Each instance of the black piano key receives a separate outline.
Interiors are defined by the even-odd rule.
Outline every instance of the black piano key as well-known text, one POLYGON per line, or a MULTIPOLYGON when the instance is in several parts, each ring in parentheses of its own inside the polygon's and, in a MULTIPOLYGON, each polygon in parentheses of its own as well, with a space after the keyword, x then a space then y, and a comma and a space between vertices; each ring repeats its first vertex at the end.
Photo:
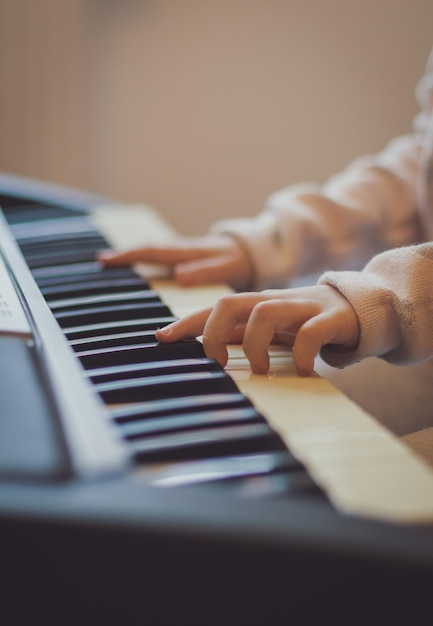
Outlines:
POLYGON ((81 233, 79 236, 72 234, 61 236, 57 236, 40 238, 36 237, 32 239, 22 240, 18 243, 20 248, 26 258, 40 257, 44 254, 51 256, 57 254, 61 254, 70 252, 89 251, 99 249, 107 243, 99 236, 90 233, 85 235, 81 233))
POLYGON ((327 499, 321 488, 315 483, 306 470, 299 469, 298 471, 288 472, 283 471, 260 476, 260 475, 248 477, 228 477, 224 482, 220 481, 214 484, 224 489, 225 493, 230 492, 231 495, 244 498, 261 498, 300 496, 317 499, 327 499))
POLYGON ((77 353, 89 350, 103 350, 107 348, 126 346, 137 344, 150 343, 155 343, 155 329, 153 330, 128 332, 102 336, 95 338, 94 337, 71 340, 69 343, 77 353))
POLYGON ((113 322, 106 322, 95 324, 82 325, 74 327, 63 328, 64 335, 72 342, 76 340, 85 339, 94 339, 98 337, 104 337, 113 334, 123 332, 137 332, 141 331, 145 333, 150 331, 154 331, 161 327, 171 323, 177 319, 173 316, 159 317, 143 319, 137 319, 113 322))
POLYGON ((126 304, 119 304, 102 307, 95 306, 90 308, 76 309, 69 311, 59 311, 54 314, 56 319, 61 327, 77 326, 81 324, 86 325, 94 323, 123 321, 140 317, 163 317, 171 315, 170 309, 165 305, 159 302, 143 302, 145 303, 126 304))
POLYGON ((32 223, 56 221, 67 221, 70 217, 76 218, 76 216, 86 216, 87 214, 82 211, 78 211, 59 206, 32 202, 26 202, 18 200, 14 203, 9 204, 9 206, 5 206, 6 203, 2 199, 2 209, 7 217, 7 221, 14 229, 32 223))
POLYGON ((60 311, 71 311, 79 309, 93 308, 96 306, 109 306, 113 304, 120 303, 125 306, 134 305, 138 303, 154 302, 161 303, 159 295, 154 290, 146 289, 147 290, 134 291, 126 293, 109 293, 98 295, 94 295, 58 300, 54 300, 49 303, 50 308, 55 314, 60 311))
POLYGON ((148 462, 166 462, 170 461, 227 456, 275 450, 284 450, 285 446, 279 436, 265 423, 255 423, 214 428, 201 429, 180 433, 165 434, 146 438, 129 440, 129 444, 137 460, 148 462))
POLYGON ((203 412, 183 413, 179 413, 175 416, 162 418, 156 418, 130 422, 121 426, 120 431, 122 436, 128 439, 141 438, 141 437, 179 431, 186 432, 187 430, 207 427, 245 423, 263 422, 262 416, 256 411, 254 407, 245 407, 243 408, 216 410, 208 410, 203 412))
POLYGON ((44 252, 27 257, 26 260, 27 264, 31 270, 33 270, 45 267, 91 262, 94 260, 96 252, 105 248, 107 246, 99 246, 101 247, 82 251, 69 250, 62 253, 45 254, 44 252))
POLYGON ((236 387, 230 377, 224 371, 208 372, 189 372, 124 379, 95 384, 94 388, 107 404, 138 402, 161 398, 189 396, 212 393, 236 391, 236 387))
POLYGON ((85 369, 93 369, 110 366, 133 363, 152 362, 185 358, 198 358, 205 357, 204 349, 201 343, 196 340, 187 340, 179 342, 166 344, 159 343, 142 345, 134 345, 126 348, 122 347, 110 348, 102 351, 98 350, 92 350, 80 353, 77 356, 85 369))
POLYGON ((30 227, 16 237, 19 246, 24 253, 39 255, 45 251, 49 254, 59 254, 76 250, 89 250, 98 248, 101 246, 106 246, 106 241, 94 230, 89 229, 65 230, 61 232, 44 233, 37 228, 30 227))
POLYGON ((47 301, 77 297, 84 297, 92 295, 115 293, 127 293, 134 290, 141 290, 148 287, 139 276, 118 279, 101 276, 99 280, 85 281, 81 281, 78 276, 75 281, 48 286, 40 286, 42 294, 47 301))
POLYGON ((83 282, 87 280, 97 280, 102 276, 109 278, 129 278, 136 275, 131 268, 124 267, 112 268, 105 268, 98 262, 93 260, 88 262, 66 265, 45 267, 32 270, 33 276, 38 285, 42 286, 53 285, 61 285, 79 280, 83 282))
POLYGON ((155 486, 168 487, 175 487, 213 482, 221 482, 225 486, 229 480, 261 476, 278 475, 291 473, 299 475, 303 466, 290 451, 285 451, 268 452, 194 460, 175 463, 153 471, 150 482, 155 486))
POLYGON ((121 365, 110 367, 106 367, 85 371, 86 377, 96 384, 107 382, 147 376, 156 376, 172 374, 177 374, 189 372, 224 372, 223 368, 214 360, 206 358, 200 358, 196 359, 182 359, 121 365))
POLYGON ((40 240, 42 244, 46 239, 51 240, 57 237, 60 240, 76 235, 81 235, 85 236, 90 233, 94 236, 102 237, 98 230, 92 223, 88 215, 82 213, 68 212, 67 214, 59 215, 53 218, 29 220, 14 224, 11 227, 15 237, 18 242, 23 242, 40 240))
POLYGON ((48 221, 24 224, 13 227, 13 232, 16 240, 20 246, 38 246, 41 248, 52 243, 61 243, 66 245, 70 242, 74 243, 76 240, 87 241, 106 241, 87 219, 78 218, 68 218, 68 219, 48 221))
POLYGON ((275 452, 269 452, 223 457, 209 458, 169 463, 162 468, 151 469, 149 476, 149 483, 154 486, 166 488, 178 488, 184 486, 211 484, 235 496, 248 498, 287 497, 293 496, 327 500, 326 495, 323 491, 312 479, 302 464, 288 450, 275 452))
POLYGON ((108 408, 108 414, 110 419, 120 424, 131 422, 135 420, 152 419, 158 417, 174 416, 182 412, 188 411, 189 413, 206 411, 216 409, 222 410, 227 409, 247 407, 253 407, 251 401, 238 391, 231 393, 206 394, 205 396, 193 396, 178 398, 167 398, 128 405, 108 408))
POLYGON ((67 210, 62 212, 62 209, 51 208, 58 213, 47 213, 38 215, 37 212, 23 213, 22 218, 26 215, 28 219, 23 219, 10 225, 17 242, 25 241, 28 239, 41 238, 57 236, 61 237, 71 233, 77 234, 90 232, 100 235, 91 222, 87 214, 67 210), (30 219, 33 213, 35 219, 30 219))

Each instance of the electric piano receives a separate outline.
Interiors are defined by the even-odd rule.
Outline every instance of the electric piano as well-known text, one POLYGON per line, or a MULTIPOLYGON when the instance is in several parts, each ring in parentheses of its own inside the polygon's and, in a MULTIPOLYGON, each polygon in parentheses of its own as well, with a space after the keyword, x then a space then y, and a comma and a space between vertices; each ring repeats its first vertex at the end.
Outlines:
POLYGON ((155 340, 154 329, 191 310, 217 300, 226 287, 180 289, 158 267, 103 268, 94 259, 98 249, 138 245, 142 240, 175 237, 169 225, 150 207, 124 205, 102 197, 2 174, 0 184, 0 504, 1 605, 6 624, 37 623, 222 625, 300 623, 406 623, 430 608, 433 573, 433 472, 398 440, 318 375, 305 379, 297 377, 287 350, 273 348, 269 375, 252 375, 240 349, 233 345, 226 370, 207 358, 198 339, 160 346, 155 340))

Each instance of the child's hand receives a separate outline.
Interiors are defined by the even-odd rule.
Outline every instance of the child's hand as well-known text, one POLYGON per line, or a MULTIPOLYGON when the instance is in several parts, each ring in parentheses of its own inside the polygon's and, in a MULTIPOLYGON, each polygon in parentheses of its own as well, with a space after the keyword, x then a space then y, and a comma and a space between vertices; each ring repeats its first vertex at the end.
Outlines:
POLYGON ((107 266, 128 265, 141 262, 164 264, 172 267, 175 279, 183 286, 188 286, 209 283, 225 283, 237 289, 245 289, 252 280, 252 267, 246 253, 236 240, 226 235, 210 235, 205 237, 187 238, 181 238, 170 244, 162 244, 150 245, 122 252, 117 252, 108 251, 99 253, 98 260, 107 266))
POLYGON ((245 354, 254 373, 266 373, 269 367, 268 347, 275 339, 293 346, 293 357, 296 368, 300 375, 309 376, 313 371, 315 357, 326 343, 339 344, 353 350, 359 341, 359 325, 357 316, 350 303, 333 287, 325 285, 297 289, 271 290, 258 293, 244 293, 225 296, 212 308, 205 309, 181 319, 157 331, 156 336, 159 341, 168 342, 203 335, 203 346, 208 357, 216 359, 225 367, 228 357, 226 344, 233 343, 241 338, 245 354))

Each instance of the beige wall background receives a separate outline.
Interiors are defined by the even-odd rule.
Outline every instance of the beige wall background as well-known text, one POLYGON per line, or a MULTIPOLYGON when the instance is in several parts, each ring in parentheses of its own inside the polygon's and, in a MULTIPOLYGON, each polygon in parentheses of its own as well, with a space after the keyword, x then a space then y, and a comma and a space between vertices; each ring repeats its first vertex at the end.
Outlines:
POLYGON ((173 0, 0 0, 0 170, 79 187, 128 201, 152 203, 183 234, 201 233, 218 217, 256 214, 271 191, 300 180, 323 181, 354 157, 381 149, 392 136, 409 131, 416 108, 414 85, 422 73, 433 39, 433 1, 421 0, 173 0))

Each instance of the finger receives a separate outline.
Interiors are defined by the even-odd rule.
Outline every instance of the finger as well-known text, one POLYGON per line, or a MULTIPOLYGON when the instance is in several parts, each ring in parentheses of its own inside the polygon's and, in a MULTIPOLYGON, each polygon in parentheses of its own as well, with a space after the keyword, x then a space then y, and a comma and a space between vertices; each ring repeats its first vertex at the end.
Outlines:
MULTIPOLYGON (((203 329, 209 312, 209 309, 200 313, 203 313, 203 319, 197 318, 191 321, 191 316, 182 319, 172 323, 160 329, 155 332, 156 339, 162 343, 169 343, 188 338, 198 337, 203 333, 203 329)), ((236 344, 242 343, 244 328, 243 326, 239 326, 234 331, 230 338, 229 343, 236 344)), ((197 317, 201 314, 197 313, 197 317)))
POLYGON ((158 341, 165 342, 172 342, 187 338, 197 337, 201 335, 206 322, 212 309, 213 308, 209 307, 184 317, 156 331, 155 335, 158 341))
POLYGON ((147 246, 118 252, 109 250, 100 252, 97 259, 105 265, 128 265, 141 262, 146 262, 172 265, 209 255, 209 250, 200 246, 195 246, 187 241, 181 244, 171 245, 147 246))
POLYGON ((149 250, 145 248, 137 248, 119 252, 108 250, 101 251, 97 254, 97 258, 104 266, 116 266, 131 265, 143 261, 145 258, 150 259, 146 256, 149 250))
MULTIPOLYGON (((222 283, 227 282, 233 284, 232 277, 237 275, 237 265, 235 260, 225 255, 213 256, 190 261, 177 263, 174 270, 174 274, 177 281, 184 286, 189 286, 207 283, 222 283)), ((238 277, 237 282, 243 278, 238 277)))
POLYGON ((293 359, 298 373, 302 376, 307 376, 311 375, 314 369, 314 364, 315 358, 323 346, 333 341, 335 336, 335 320, 333 320, 332 315, 326 314, 319 314, 305 322, 298 331, 293 348, 293 359))
POLYGON ((254 307, 247 324, 244 335, 243 346, 245 354, 250 362, 251 368, 255 373, 266 373, 269 368, 269 357, 268 350, 270 345, 278 334, 283 332, 287 335, 288 331, 293 327, 297 328, 299 324, 298 320, 300 307, 295 303, 290 304, 282 302, 278 298, 260 302, 254 307))
MULTIPOLYGON (((256 373, 266 373, 269 368, 269 357, 268 350, 270 345, 276 337, 284 335, 287 343, 292 344, 300 329, 304 327, 310 320, 315 318, 319 313, 316 303, 304 300, 282 301, 279 297, 259 302, 252 312, 246 327, 244 336, 243 347, 252 369, 256 373)), ((317 348, 313 342, 306 354, 302 352, 297 362, 300 370, 304 375, 308 375, 312 372, 315 353, 312 358, 310 353, 317 348)), ((269 291, 270 296, 274 295, 269 291)))
POLYGON ((236 333, 238 328, 244 326, 249 317, 251 311, 260 298, 259 294, 242 293, 242 294, 229 295, 220 299, 210 314, 203 330, 203 336, 202 340, 207 356, 215 359, 225 367, 228 357, 226 345, 230 342, 236 333))

